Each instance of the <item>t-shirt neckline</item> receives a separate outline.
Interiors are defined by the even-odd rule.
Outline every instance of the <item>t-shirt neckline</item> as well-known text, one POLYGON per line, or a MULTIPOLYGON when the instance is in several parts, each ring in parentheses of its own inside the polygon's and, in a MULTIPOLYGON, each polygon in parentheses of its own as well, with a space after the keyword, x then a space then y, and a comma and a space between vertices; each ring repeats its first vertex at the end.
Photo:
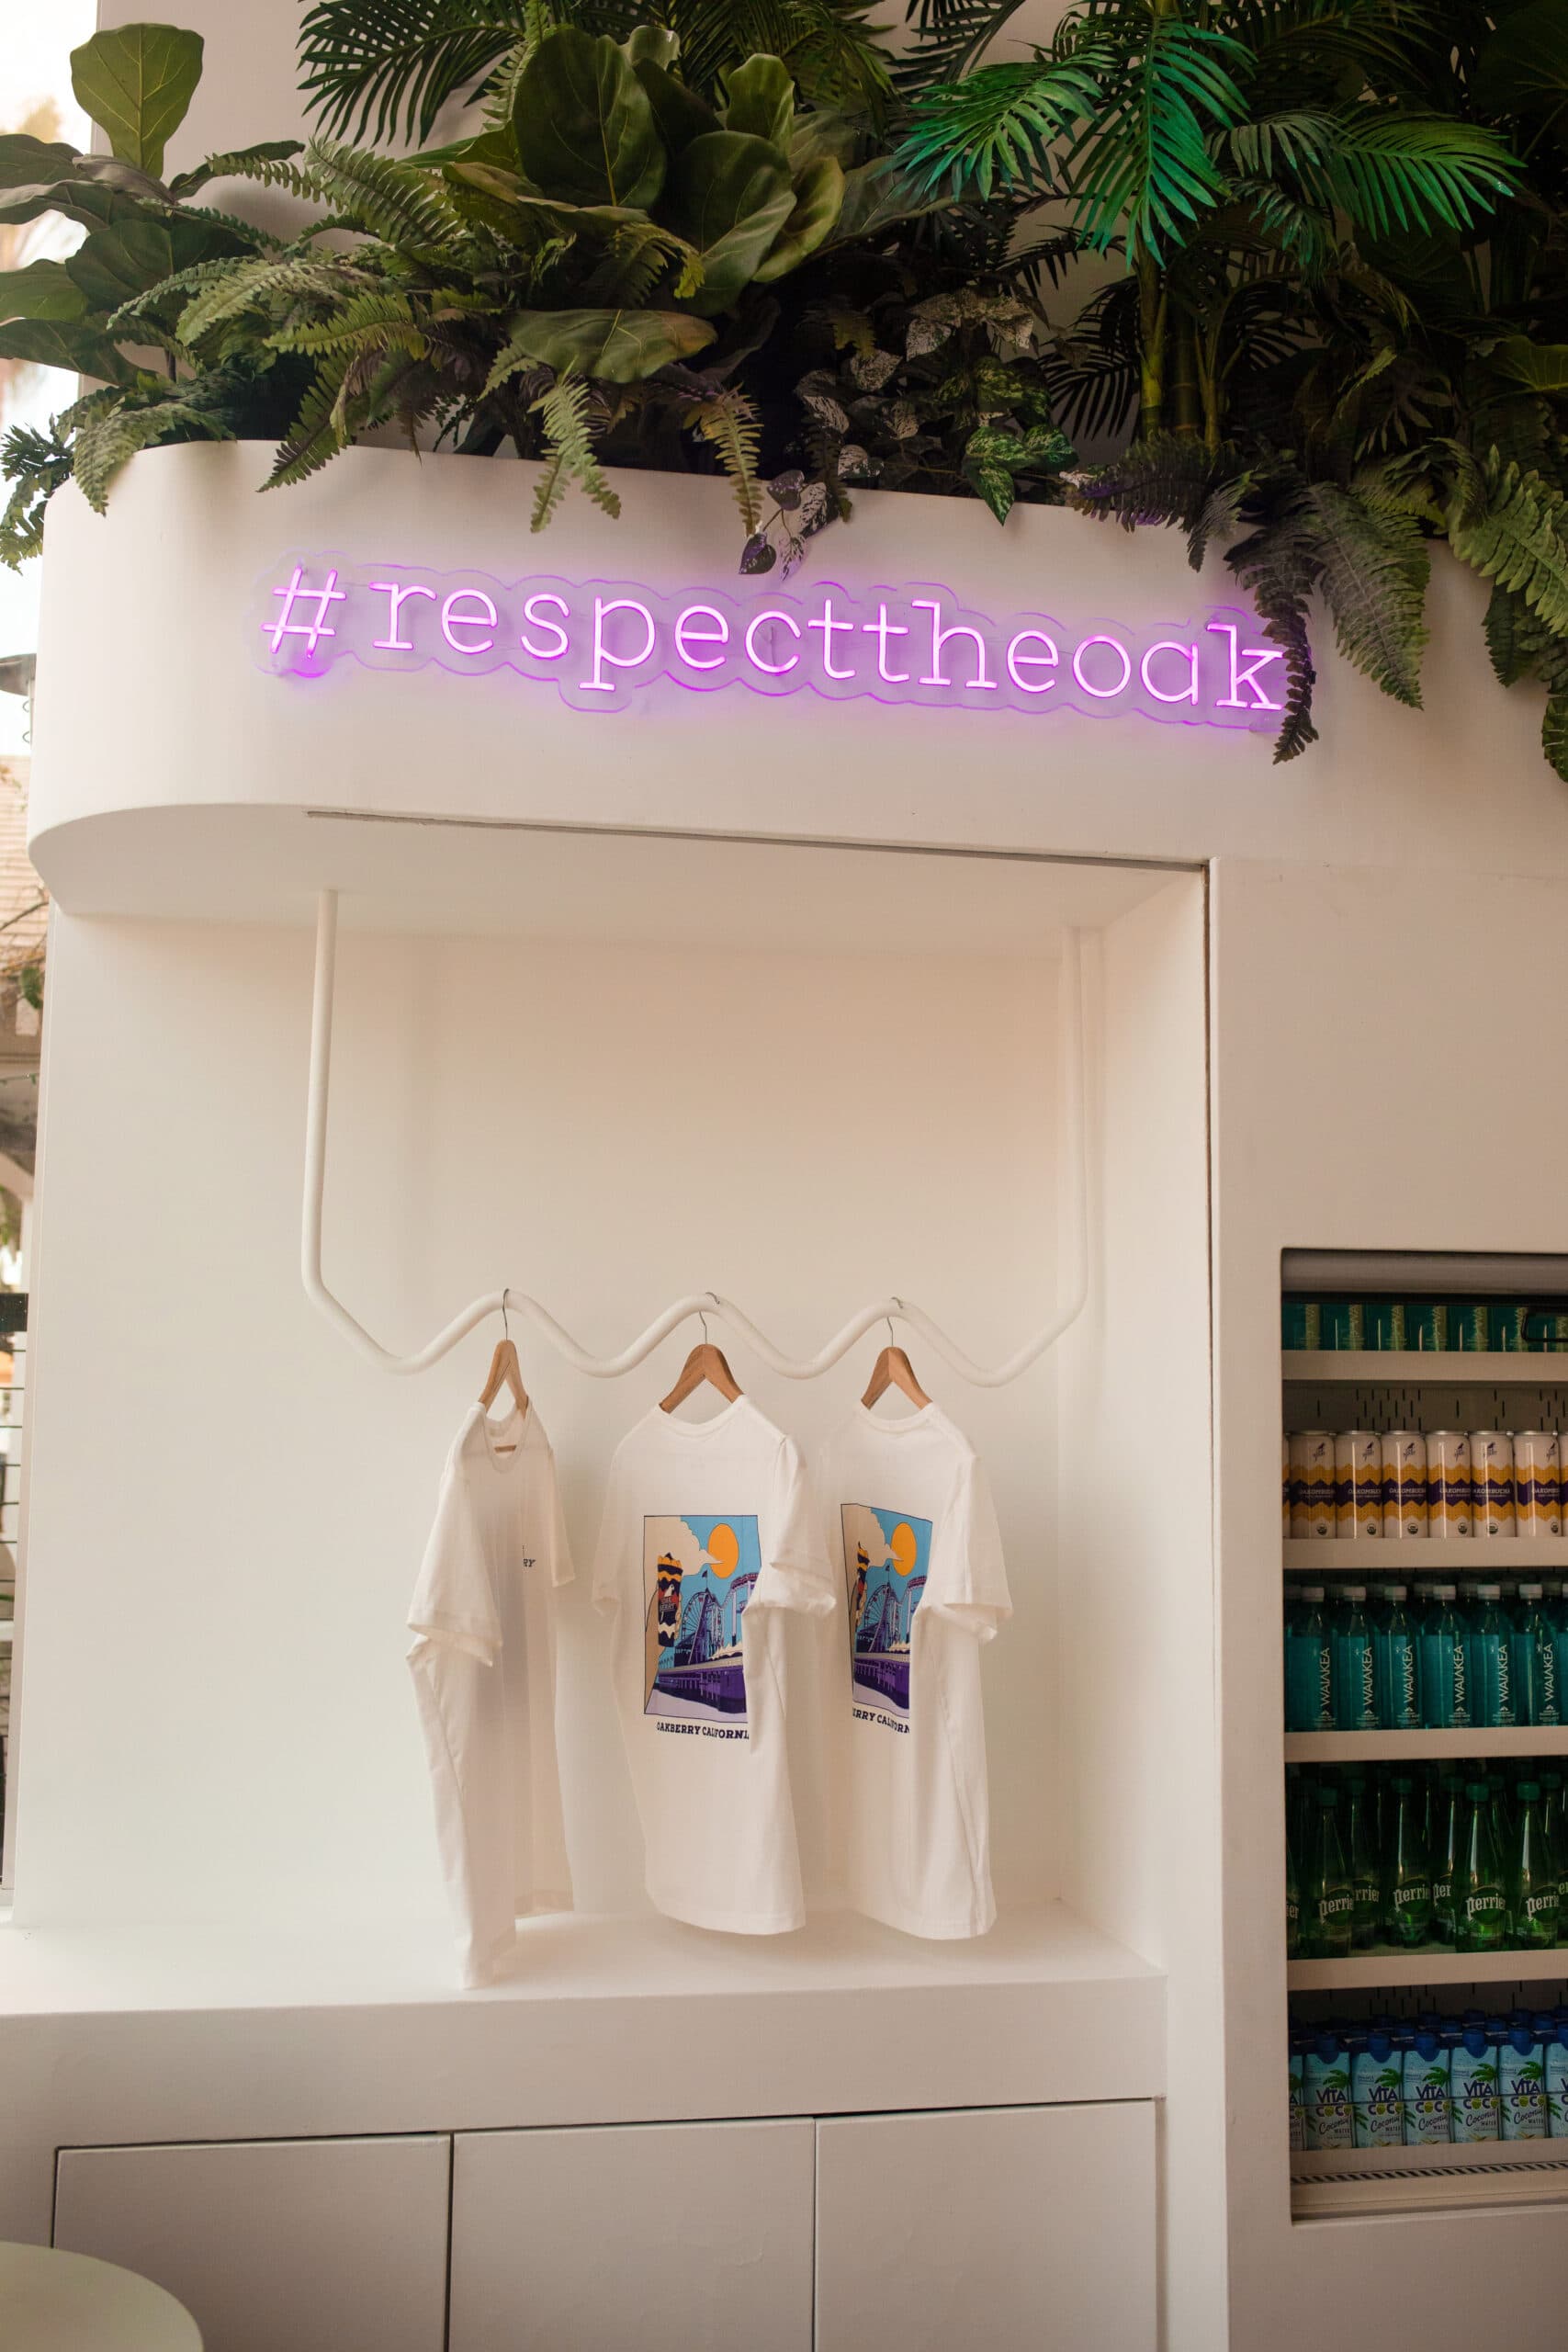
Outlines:
POLYGON ((895 1417, 885 1416, 857 1399, 855 1409, 855 1424, 878 1434, 896 1435, 931 1427, 941 1409, 933 1401, 909 1414, 895 1417))
POLYGON ((513 1469, 524 1450, 529 1427, 534 1417, 532 1409, 526 1414, 521 1414, 514 1403, 509 1412, 498 1423, 482 1405, 475 1408, 483 1431, 487 1455, 492 1467, 498 1474, 507 1475, 513 1469), (496 1443, 499 1436, 511 1436, 514 1430, 516 1434, 509 1451, 504 1451, 496 1443))
POLYGON ((701 1420, 682 1420, 657 1405, 651 1408, 647 1419, 649 1425, 689 1441, 701 1441, 728 1427, 742 1415, 749 1403, 747 1396, 743 1394, 726 1403, 720 1411, 701 1420))

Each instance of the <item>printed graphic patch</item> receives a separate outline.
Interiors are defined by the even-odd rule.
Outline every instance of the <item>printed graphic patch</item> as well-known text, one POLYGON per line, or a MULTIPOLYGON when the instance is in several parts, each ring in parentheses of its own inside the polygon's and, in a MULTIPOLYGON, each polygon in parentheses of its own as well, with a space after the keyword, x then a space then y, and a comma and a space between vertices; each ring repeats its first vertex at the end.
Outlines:
POLYGON ((728 1725, 744 1736, 747 1707, 740 1623, 760 1573, 760 1544, 755 1514, 648 1516, 644 1519, 645 1664, 645 1714, 669 1721, 728 1725))
POLYGON ((915 1616, 926 1588, 932 1531, 931 1521, 880 1507, 847 1502, 841 1510, 851 1637, 852 1690, 856 1706, 894 1724, 908 1724, 910 1703, 910 1645, 915 1616))

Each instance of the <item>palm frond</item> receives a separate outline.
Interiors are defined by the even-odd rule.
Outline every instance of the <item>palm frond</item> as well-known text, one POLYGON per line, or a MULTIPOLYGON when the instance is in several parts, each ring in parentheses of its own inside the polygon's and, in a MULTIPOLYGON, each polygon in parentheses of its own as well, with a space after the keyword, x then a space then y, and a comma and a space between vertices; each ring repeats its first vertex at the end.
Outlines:
POLYGON ((1448 117, 1359 104, 1344 111, 1331 153, 1322 162, 1310 158, 1297 167, 1305 191, 1328 203, 1338 202, 1359 225, 1379 238, 1406 230, 1425 233, 1442 228, 1464 230, 1493 210, 1517 185, 1518 168, 1505 141, 1495 132, 1448 117))
POLYGON ((972 73, 1025 0, 908 0, 906 14, 914 37, 893 68, 893 81, 902 96, 910 100, 941 84, 956 82, 972 73))
POLYGON ((1225 199, 1228 185, 1208 149, 1210 132, 1229 130, 1242 119, 1247 103, 1236 77, 1251 68, 1250 54, 1226 34, 1166 15, 1150 16, 1140 52, 1131 60, 1111 99, 1079 134, 1066 160, 1081 227, 1089 243, 1102 248, 1123 230, 1130 254, 1145 253, 1157 261, 1185 243, 1200 216, 1225 199))
POLYGON ((1044 195, 1058 186, 1058 173, 1050 151, 1100 103, 1100 86, 1092 71, 1075 58, 1063 62, 1039 54, 1031 63, 984 66, 959 84, 937 86, 917 98, 897 162, 928 195, 945 184, 975 187, 984 200, 998 187, 1044 195))
POLYGON ((524 0, 317 0, 302 18, 299 44, 300 84, 309 107, 329 134, 345 134, 355 140, 427 139, 437 114, 449 98, 483 82, 490 71, 523 35, 524 0))

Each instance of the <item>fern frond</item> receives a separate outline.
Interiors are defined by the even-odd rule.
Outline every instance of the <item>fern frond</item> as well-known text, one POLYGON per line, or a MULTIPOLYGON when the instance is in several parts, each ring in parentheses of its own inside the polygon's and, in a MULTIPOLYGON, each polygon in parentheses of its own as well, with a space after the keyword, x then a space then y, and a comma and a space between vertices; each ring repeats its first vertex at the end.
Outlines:
POLYGON ((95 510, 102 514, 107 509, 108 486, 115 473, 133 454, 170 438, 233 439, 233 430, 209 411, 177 399, 135 407, 121 404, 101 410, 79 423, 73 442, 73 477, 95 510))
POLYGON ((759 530, 763 505, 756 471, 761 444, 761 424, 751 402, 739 389, 731 386, 713 397, 695 400, 682 406, 682 423, 696 431, 716 452, 731 485, 748 536, 759 530))
POLYGON ((534 533, 545 528, 559 503, 569 481, 575 481, 598 508, 613 519, 620 514, 620 501, 605 477, 591 443, 589 387, 583 379, 568 371, 530 405, 541 417, 546 441, 546 468, 537 486, 531 522, 534 533))
POLYGON ((1069 502, 1077 510, 1101 519, 1113 519, 1129 532, 1141 526, 1156 524, 1176 526, 1190 534, 1196 526, 1215 482, 1216 463, 1201 444, 1190 437, 1162 433, 1134 444, 1111 462, 1067 477, 1069 502))
POLYGON ((265 488, 289 486, 307 479, 325 465, 344 445, 334 420, 334 408, 344 369, 325 365, 319 368, 280 446, 265 488))
POLYGON ((1501 463, 1495 448, 1483 468, 1469 459, 1460 465, 1448 514, 1448 537, 1456 555, 1484 577, 1517 594, 1551 634, 1568 636, 1568 497, 1537 472, 1501 463))
POLYGON ((1340 651, 1387 694, 1412 707, 1420 707, 1420 660, 1429 634, 1425 620, 1425 600, 1429 567, 1427 545, 1415 518, 1390 504, 1373 505, 1331 483, 1316 483, 1310 492, 1311 513, 1317 527, 1319 585, 1333 619, 1340 651))
POLYGON ((1266 633, 1284 655, 1287 683, 1284 709, 1274 749, 1276 763, 1297 757, 1318 735, 1310 712, 1316 676, 1306 623, 1310 600, 1318 580, 1318 537, 1309 519, 1290 503, 1227 552, 1226 564, 1255 603, 1266 633))
POLYGON ((394 346, 420 357, 427 348, 426 335, 405 296, 391 289, 373 289, 357 294, 328 319, 282 327, 267 338, 270 348, 320 356, 342 351, 387 350, 394 346))
POLYGON ((307 164, 321 195, 355 220, 364 230, 389 244, 433 256, 465 240, 465 226, 441 173, 412 164, 317 139, 307 151, 307 164))
POLYGON ((277 260, 266 259, 220 266, 220 272, 201 285, 179 318, 176 330, 182 343, 192 347, 215 327, 253 308, 267 312, 276 305, 285 305, 312 298, 324 301, 341 299, 357 284, 367 284, 364 275, 336 257, 311 258, 300 255, 277 260))

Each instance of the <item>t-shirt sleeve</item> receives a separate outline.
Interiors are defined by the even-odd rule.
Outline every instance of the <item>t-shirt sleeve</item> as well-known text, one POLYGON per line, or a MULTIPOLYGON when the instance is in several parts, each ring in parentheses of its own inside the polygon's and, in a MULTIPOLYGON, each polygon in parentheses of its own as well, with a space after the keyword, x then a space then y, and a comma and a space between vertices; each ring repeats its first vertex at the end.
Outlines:
POLYGON ((772 1532, 754 1601, 812 1615, 827 1615, 834 1609, 836 1589, 824 1537, 821 1506, 810 1482, 798 1449, 788 1438, 782 1440, 775 1470, 774 1506, 772 1532))
POLYGON ((418 1642, 445 1645, 464 1651, 488 1666, 493 1664, 500 1652, 502 1636, 464 1465, 458 1454, 446 1464, 434 1518, 407 1621, 418 1642))
POLYGON ((613 1617, 617 1611, 620 1599, 621 1554, 624 1546, 622 1479, 616 1464, 613 1462, 608 1478, 592 1571, 592 1604, 601 1614, 613 1617))
POLYGON ((972 1633, 978 1641, 989 1641, 1012 1612, 998 1520, 984 1464, 971 1455, 961 1469, 951 1503, 942 1513, 934 1534, 931 1566, 924 1606, 972 1633))
POLYGON ((557 1467, 552 1454, 550 1465, 549 1527, 549 1554, 548 1566, 551 1583, 558 1588, 575 1581, 575 1567, 569 1539, 561 1499, 557 1467))

